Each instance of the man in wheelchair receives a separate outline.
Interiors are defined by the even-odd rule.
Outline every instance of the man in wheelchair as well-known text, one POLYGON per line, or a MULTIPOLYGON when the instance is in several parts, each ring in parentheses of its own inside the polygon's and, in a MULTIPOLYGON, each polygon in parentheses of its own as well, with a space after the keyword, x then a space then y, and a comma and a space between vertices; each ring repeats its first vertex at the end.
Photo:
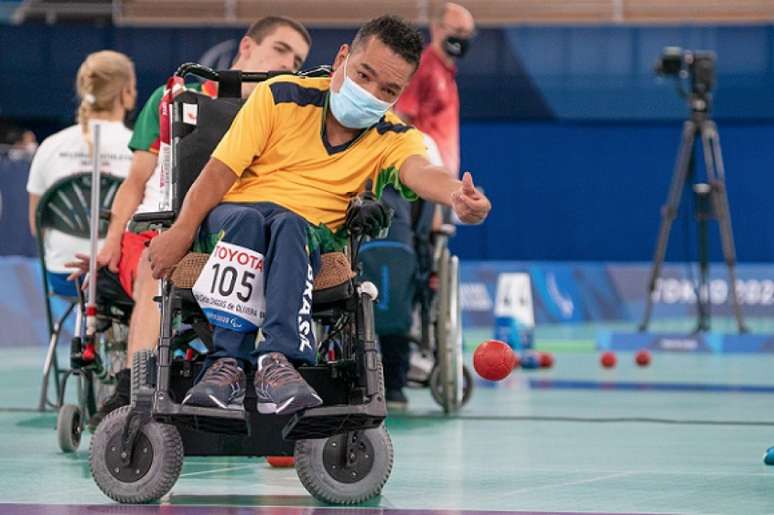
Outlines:
POLYGON ((320 265, 320 252, 343 248, 347 240, 345 221, 349 200, 369 182, 374 183, 377 198, 389 184, 410 201, 419 197, 452 207, 464 223, 479 223, 487 216, 491 203, 474 186, 469 172, 460 181, 427 160, 421 133, 403 123, 390 111, 418 66, 422 45, 418 31, 397 17, 383 16, 363 25, 351 44, 339 47, 331 77, 278 76, 260 84, 246 102, 186 196, 176 222, 150 243, 148 254, 154 278, 168 277, 192 246, 214 250, 209 259, 215 263, 198 280, 193 292, 206 299, 204 310, 213 326, 213 348, 206 370, 185 397, 184 404, 226 408, 240 403, 248 386, 255 388, 259 413, 289 414, 323 404, 319 395, 304 380, 294 366, 316 363, 316 346, 311 317, 313 281, 320 265), (239 317, 227 311, 235 305, 244 306, 239 317), (244 371, 256 368, 250 385, 244 371), (257 327, 261 326, 261 337, 256 348, 257 327))

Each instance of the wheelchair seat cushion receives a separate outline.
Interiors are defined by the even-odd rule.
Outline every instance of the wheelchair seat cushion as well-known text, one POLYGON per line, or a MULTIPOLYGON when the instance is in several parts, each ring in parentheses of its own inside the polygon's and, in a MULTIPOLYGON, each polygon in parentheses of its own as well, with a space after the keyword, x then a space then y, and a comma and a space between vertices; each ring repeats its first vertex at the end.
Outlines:
POLYGON ((341 252, 329 252, 321 255, 321 263, 320 270, 314 280, 314 291, 326 290, 349 282, 355 275, 350 265, 349 259, 341 252))
POLYGON ((209 254, 205 253, 189 252, 183 258, 175 267, 170 278, 171 282, 179 289, 192 289, 196 281, 209 258, 209 254))
MULTIPOLYGON (((351 268, 348 258, 340 252, 321 254, 321 267, 314 281, 314 291, 328 291, 340 286, 349 284, 355 275, 351 268)), ((180 289, 191 289, 194 285, 209 258, 209 254, 204 253, 190 252, 182 259, 174 269, 170 279, 175 286, 180 289)), ((350 292, 350 287, 345 289, 350 292)))

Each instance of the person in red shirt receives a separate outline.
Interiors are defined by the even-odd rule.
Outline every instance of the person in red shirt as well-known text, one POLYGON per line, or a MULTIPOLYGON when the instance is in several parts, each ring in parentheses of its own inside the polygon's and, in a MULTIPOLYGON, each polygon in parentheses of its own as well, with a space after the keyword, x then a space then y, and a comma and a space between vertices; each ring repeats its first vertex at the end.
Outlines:
POLYGON ((460 154, 459 147, 459 99, 456 81, 456 60, 464 56, 468 49, 475 30, 474 20, 470 12, 459 4, 447 3, 440 7, 433 17, 430 27, 431 41, 422 54, 420 65, 409 86, 396 105, 395 109, 402 118, 432 138, 438 147, 444 166, 455 173, 459 173, 460 154))

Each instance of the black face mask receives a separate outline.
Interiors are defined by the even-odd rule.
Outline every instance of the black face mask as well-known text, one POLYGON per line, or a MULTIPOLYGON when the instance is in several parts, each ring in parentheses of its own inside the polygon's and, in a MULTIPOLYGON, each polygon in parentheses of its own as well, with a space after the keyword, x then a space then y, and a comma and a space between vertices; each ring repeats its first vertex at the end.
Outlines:
POLYGON ((470 48, 470 38, 462 38, 454 36, 449 36, 444 40, 443 45, 444 50, 450 57, 457 58, 465 57, 464 56, 470 48))

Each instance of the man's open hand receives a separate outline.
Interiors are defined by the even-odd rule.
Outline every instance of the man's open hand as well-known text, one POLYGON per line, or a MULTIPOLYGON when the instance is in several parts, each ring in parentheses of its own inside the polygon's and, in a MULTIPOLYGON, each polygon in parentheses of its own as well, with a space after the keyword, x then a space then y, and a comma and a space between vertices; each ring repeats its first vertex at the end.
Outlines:
POLYGON ((461 187, 456 191, 452 193, 452 206, 460 221, 466 224, 477 224, 482 222, 488 214, 491 208, 491 203, 483 193, 476 189, 473 183, 472 177, 469 172, 465 172, 463 176, 461 187))

